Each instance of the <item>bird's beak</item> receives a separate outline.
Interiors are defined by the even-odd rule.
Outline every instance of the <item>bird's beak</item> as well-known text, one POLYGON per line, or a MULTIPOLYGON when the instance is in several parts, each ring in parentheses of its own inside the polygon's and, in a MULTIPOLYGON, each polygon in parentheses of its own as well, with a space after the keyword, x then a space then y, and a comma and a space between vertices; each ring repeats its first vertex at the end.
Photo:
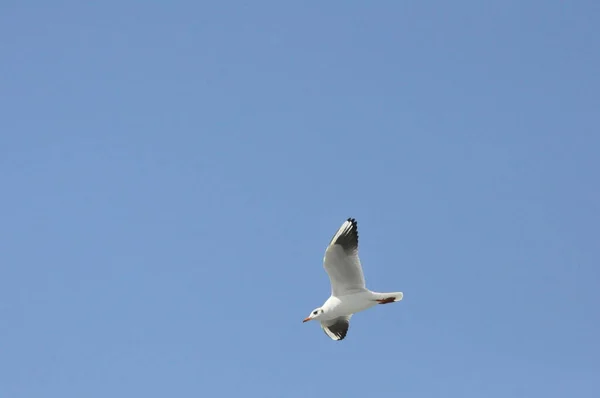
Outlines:
POLYGON ((304 319, 303 322, 304 323, 311 320, 311 319, 312 318, 308 317, 304 319))

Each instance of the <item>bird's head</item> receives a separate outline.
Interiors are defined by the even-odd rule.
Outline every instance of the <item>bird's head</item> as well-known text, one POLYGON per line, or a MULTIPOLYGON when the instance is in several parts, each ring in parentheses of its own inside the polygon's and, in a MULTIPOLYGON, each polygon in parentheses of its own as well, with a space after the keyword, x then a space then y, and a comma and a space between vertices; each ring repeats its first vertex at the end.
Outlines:
POLYGON ((316 319, 318 319, 324 314, 324 310, 321 308, 317 308, 311 312, 308 317, 303 320, 303 323, 309 321, 316 319))

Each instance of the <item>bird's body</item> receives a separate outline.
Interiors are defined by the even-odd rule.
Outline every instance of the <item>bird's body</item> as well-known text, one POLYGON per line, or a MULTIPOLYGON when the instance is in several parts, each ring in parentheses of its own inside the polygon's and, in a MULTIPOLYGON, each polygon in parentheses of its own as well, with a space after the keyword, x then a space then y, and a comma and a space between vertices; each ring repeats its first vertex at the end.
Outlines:
POLYGON ((374 301, 370 291, 366 290, 364 291, 358 292, 343 296, 338 297, 336 296, 330 296, 326 301, 321 308, 325 309, 325 313, 321 320, 330 320, 342 316, 351 315, 370 308, 378 304, 375 300, 374 301))
POLYGON ((385 304, 402 300, 403 292, 385 293, 373 292, 366 288, 365 281, 358 253, 358 234, 356 220, 349 218, 337 231, 326 250, 324 261, 324 267, 328 274, 330 279, 332 290, 331 296, 321 307, 314 310, 303 322, 315 319, 320 320, 322 327, 326 334, 334 340, 341 340, 345 338, 349 327, 349 321, 352 315, 358 312, 363 311, 378 304, 385 304))

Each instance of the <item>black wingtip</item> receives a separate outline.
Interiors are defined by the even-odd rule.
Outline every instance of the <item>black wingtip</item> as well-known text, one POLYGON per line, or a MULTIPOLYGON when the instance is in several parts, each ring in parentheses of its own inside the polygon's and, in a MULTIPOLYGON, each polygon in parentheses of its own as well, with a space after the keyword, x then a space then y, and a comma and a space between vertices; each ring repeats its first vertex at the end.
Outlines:
POLYGON ((352 228, 355 232, 358 239, 358 224, 355 218, 348 218, 347 221, 351 223, 353 228, 352 228))
POLYGON ((348 218, 346 221, 334 235, 329 244, 338 244, 342 246, 346 251, 353 251, 358 250, 358 229, 356 220, 353 218, 348 218), (346 223, 351 223, 349 228, 346 223))
POLYGON ((327 326, 323 326, 323 330, 331 339, 336 341, 340 341, 344 340, 348 332, 349 328, 349 319, 340 319, 333 324, 327 326))

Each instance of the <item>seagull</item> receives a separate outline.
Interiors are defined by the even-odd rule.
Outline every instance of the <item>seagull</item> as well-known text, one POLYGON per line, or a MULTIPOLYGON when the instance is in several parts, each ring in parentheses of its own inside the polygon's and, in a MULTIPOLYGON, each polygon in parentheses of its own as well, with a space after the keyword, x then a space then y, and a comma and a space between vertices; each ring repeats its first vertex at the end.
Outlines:
POLYGON ((331 284, 331 295, 321 307, 314 309, 304 321, 319 320, 323 330, 331 339, 339 341, 345 338, 349 328, 349 321, 353 314, 370 308, 376 305, 392 303, 402 300, 403 292, 383 293, 373 292, 366 288, 365 281, 360 260, 358 254, 358 232, 357 223, 354 218, 348 218, 341 226, 333 237, 326 250, 323 262, 331 284))

